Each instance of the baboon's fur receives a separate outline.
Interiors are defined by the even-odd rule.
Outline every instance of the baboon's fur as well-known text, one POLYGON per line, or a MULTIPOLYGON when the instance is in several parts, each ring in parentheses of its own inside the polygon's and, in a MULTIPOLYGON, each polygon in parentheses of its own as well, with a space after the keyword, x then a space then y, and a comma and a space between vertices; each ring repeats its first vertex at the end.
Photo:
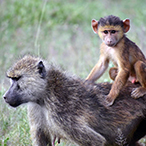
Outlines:
POLYGON ((42 62, 39 58, 35 58, 30 56, 26 56, 19 61, 7 72, 7 76, 12 79, 12 84, 9 90, 5 93, 4 98, 7 103, 14 107, 16 107, 24 103, 28 103, 28 115, 30 123, 31 134, 32 140, 34 146, 52 146, 52 139, 51 135, 56 136, 62 139, 66 139, 71 142, 75 143, 75 145, 86 146, 125 146, 129 145, 132 146, 136 146, 138 140, 143 137, 146 133, 146 120, 145 116, 146 104, 146 96, 137 100, 131 98, 130 94, 132 89, 137 85, 130 84, 121 91, 119 96, 116 100, 114 106, 106 108, 101 104, 107 94, 110 92, 111 84, 107 83, 103 83, 91 85, 87 85, 84 81, 78 78, 70 76, 51 65, 46 65, 43 60, 42 62))

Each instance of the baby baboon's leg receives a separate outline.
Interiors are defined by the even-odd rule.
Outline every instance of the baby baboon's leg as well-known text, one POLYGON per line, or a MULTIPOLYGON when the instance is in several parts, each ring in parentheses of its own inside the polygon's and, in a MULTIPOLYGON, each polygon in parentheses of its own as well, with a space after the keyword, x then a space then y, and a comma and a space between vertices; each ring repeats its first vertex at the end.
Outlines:
POLYGON ((133 90, 131 94, 132 97, 136 99, 146 94, 146 64, 145 63, 141 61, 137 61, 134 66, 135 71, 137 80, 140 82, 141 86, 142 87, 139 87, 133 90))

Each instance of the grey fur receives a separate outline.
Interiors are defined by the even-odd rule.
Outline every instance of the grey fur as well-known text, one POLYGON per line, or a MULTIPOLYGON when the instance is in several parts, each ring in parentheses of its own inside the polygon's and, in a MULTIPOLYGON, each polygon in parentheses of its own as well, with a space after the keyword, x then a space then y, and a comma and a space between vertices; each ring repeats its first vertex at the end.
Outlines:
POLYGON ((5 101, 11 106, 16 107, 24 103, 28 103, 28 114, 30 125, 31 134, 33 146, 52 146, 52 137, 58 137, 62 139, 65 139, 76 145, 85 146, 113 146, 120 145, 124 143, 124 145, 130 145, 134 146, 137 141, 133 137, 137 134, 137 130, 139 126, 145 118, 144 112, 146 109, 145 103, 141 102, 141 101, 130 98, 130 87, 124 90, 124 94, 120 94, 120 96, 112 107, 107 108, 102 105, 105 95, 107 95, 111 87, 111 84, 106 83, 91 85, 86 84, 84 81, 78 78, 70 76, 51 65, 47 65, 39 58, 35 58, 30 56, 26 56, 17 62, 12 68, 8 70, 7 75, 12 81, 12 85, 11 86, 4 96, 5 101))

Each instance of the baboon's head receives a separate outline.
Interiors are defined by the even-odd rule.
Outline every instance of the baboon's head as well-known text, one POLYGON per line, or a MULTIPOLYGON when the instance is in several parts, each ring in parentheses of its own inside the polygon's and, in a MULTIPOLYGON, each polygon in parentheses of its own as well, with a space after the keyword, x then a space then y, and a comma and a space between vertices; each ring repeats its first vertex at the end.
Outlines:
POLYGON ((29 102, 35 102, 41 104, 43 101, 43 99, 42 99, 45 93, 44 90, 45 90, 46 80, 45 81, 46 75, 46 71, 45 67, 43 63, 39 58, 35 58, 30 56, 25 56, 25 57, 14 64, 12 68, 10 68, 7 72, 7 77, 10 78, 11 82, 11 85, 9 89, 5 94, 3 97, 8 104, 14 107, 18 106, 21 104, 29 102))

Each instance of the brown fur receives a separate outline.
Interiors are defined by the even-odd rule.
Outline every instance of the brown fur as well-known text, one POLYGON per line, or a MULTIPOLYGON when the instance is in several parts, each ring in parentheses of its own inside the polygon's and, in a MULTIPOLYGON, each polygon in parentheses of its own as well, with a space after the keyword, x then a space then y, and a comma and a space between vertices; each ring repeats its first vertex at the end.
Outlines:
POLYGON ((102 103, 109 92, 111 88, 111 84, 107 83, 95 84, 89 85, 82 80, 78 78, 70 76, 58 69, 51 65, 48 65, 38 58, 35 58, 30 56, 25 56, 22 60, 18 61, 7 73, 7 76, 12 80, 12 84, 8 91, 5 93, 4 98, 7 103, 12 106, 16 107, 27 102, 28 106, 28 118, 29 116, 31 134, 33 145, 38 146, 52 146, 52 136, 61 138, 71 142, 76 145, 85 146, 136 146, 138 140, 143 137, 146 133, 146 120, 145 116, 146 106, 146 96, 137 100, 132 99, 130 95, 131 90, 136 87, 136 85, 130 84, 121 91, 115 103, 112 107, 104 107, 102 103))
POLYGON ((105 101, 105 105, 108 106, 112 105, 114 101, 117 97, 119 95, 120 91, 122 88, 126 83, 129 77, 131 77, 138 81, 139 81, 142 86, 134 90, 131 95, 134 98, 138 98, 146 94, 146 70, 145 72, 146 62, 145 57, 142 52, 135 43, 130 40, 126 37, 124 33, 125 33, 129 30, 130 26, 130 20, 128 19, 121 21, 118 17, 110 15, 109 17, 103 18, 98 21, 94 20, 92 20, 92 26, 95 33, 98 33, 99 37, 102 39, 103 43, 101 44, 100 51, 100 57, 98 62, 95 66, 91 71, 86 80, 91 83, 95 82, 105 71, 108 67, 109 61, 112 61, 116 68, 117 72, 115 77, 114 78, 115 80, 109 93, 105 101))

